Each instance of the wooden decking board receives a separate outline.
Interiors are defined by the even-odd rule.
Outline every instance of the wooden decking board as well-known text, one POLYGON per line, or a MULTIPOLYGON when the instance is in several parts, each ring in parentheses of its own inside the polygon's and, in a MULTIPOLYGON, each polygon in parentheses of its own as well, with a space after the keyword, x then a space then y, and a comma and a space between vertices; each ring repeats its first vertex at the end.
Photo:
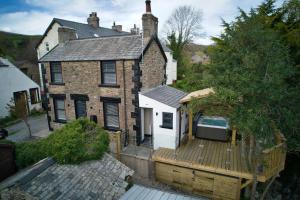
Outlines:
POLYGON ((239 146, 232 147, 230 143, 226 143, 207 140, 196 139, 182 146, 176 150, 176 160, 174 155, 175 151, 170 149, 162 148, 155 151, 152 158, 155 161, 178 165, 178 166, 191 167, 200 170, 208 171, 227 175, 244 178, 251 179, 252 175, 246 165, 244 161, 242 161, 241 151, 241 147, 239 146), (227 151, 228 148, 231 148, 231 151, 227 151), (203 148, 202 148, 198 145, 203 145, 203 148))

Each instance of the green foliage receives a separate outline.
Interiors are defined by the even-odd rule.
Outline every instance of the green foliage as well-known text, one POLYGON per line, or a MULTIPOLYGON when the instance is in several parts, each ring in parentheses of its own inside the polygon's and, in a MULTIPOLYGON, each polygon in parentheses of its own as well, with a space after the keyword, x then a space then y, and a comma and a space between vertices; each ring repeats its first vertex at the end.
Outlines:
POLYGON ((28 60, 33 62, 37 62, 36 53, 34 49, 34 48, 40 38, 40 36, 32 36, 17 34, 4 32, 0 31, 0 56, 3 56, 13 61, 22 60, 28 60))
POLYGON ((3 118, 0 118, 0 128, 3 127, 3 128, 8 126, 14 123, 14 122, 18 122, 17 117, 13 116, 7 116, 3 118))
MULTIPOLYGON (((289 43, 280 31, 276 28, 274 19, 278 19, 277 15, 280 10, 274 10, 273 1, 267 0, 257 9, 252 9, 249 14, 241 10, 240 14, 235 21, 229 24, 225 22, 223 23, 225 31, 220 38, 214 38, 215 45, 209 48, 210 56, 212 64, 208 68, 210 76, 202 76, 199 89, 213 86, 217 93, 212 97, 197 101, 192 105, 200 109, 206 108, 207 114, 220 114, 228 116, 231 120, 231 124, 236 126, 240 133, 247 136, 252 134, 262 146, 267 146, 273 143, 274 125, 278 127, 285 135, 288 139, 288 147, 292 150, 300 150, 299 121, 299 105, 300 100, 299 85, 292 84, 292 80, 299 80, 296 75, 299 73, 298 69, 293 65, 293 61, 297 60, 291 52, 289 43)), ((285 24, 288 20, 280 22, 285 24)))
POLYGON ((29 165, 33 164, 46 157, 52 156, 58 163, 63 164, 74 164, 82 162, 88 160, 100 159, 104 153, 108 150, 109 141, 109 137, 107 133, 93 122, 92 122, 87 119, 78 119, 67 124, 62 128, 57 130, 48 137, 49 138, 17 144, 16 153, 16 163, 19 168, 23 168, 29 165))

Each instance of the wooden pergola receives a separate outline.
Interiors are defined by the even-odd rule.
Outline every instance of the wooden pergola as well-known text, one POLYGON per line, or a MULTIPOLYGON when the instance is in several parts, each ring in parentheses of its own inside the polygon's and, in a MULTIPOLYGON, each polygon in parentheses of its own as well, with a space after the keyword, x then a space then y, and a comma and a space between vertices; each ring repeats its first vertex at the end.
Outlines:
MULTIPOLYGON (((216 93, 215 92, 213 89, 214 88, 205 88, 207 89, 198 90, 190 93, 179 101, 181 102, 179 103, 183 104, 187 104, 191 102, 192 100, 197 99, 205 98, 216 93)), ((188 112, 189 112, 189 121, 188 138, 190 142, 193 138, 192 132, 193 118, 193 112, 191 108, 190 108, 188 112)))

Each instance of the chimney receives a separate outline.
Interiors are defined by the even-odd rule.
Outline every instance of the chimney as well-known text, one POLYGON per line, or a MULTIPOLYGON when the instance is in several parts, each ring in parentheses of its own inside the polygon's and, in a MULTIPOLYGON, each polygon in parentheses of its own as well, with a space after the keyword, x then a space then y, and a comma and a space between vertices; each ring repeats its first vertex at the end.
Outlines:
POLYGON ((76 30, 68 27, 59 27, 58 30, 58 40, 59 44, 62 44, 70 40, 78 39, 77 38, 76 30))
POLYGON ((131 34, 135 35, 139 35, 140 33, 139 27, 138 29, 136 26, 136 24, 134 24, 134 27, 130 29, 131 34))
POLYGON ((97 14, 96 12, 92 12, 87 19, 88 24, 95 28, 99 28, 99 17, 98 19, 97 14))
POLYGON ((112 28, 114 30, 120 32, 122 32, 122 25, 116 25, 114 21, 112 28))
POLYGON ((147 0, 145 1, 146 5, 146 13, 151 13, 151 0, 147 0))
POLYGON ((145 1, 146 5, 146 12, 142 17, 142 23, 144 38, 148 38, 153 36, 157 36, 158 28, 158 18, 153 15, 152 16, 151 9, 151 1, 149 0, 147 0, 145 1))

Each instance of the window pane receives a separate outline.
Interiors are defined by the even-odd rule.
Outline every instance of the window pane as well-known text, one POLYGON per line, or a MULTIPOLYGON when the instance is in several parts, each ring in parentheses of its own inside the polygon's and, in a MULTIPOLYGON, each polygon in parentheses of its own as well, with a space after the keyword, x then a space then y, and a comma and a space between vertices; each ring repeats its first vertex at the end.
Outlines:
POLYGON ((103 77, 104 78, 103 83, 108 84, 116 84, 116 74, 106 73, 105 73, 103 77))
POLYGON ((63 110, 57 110, 57 118, 61 120, 66 120, 65 111, 63 110))
POLYGON ((55 73, 55 72, 59 72, 60 74, 61 70, 61 64, 59 63, 51 63, 51 71, 55 73))
POLYGON ((86 112, 86 103, 85 101, 77 100, 75 102, 76 109, 75 107, 76 113, 76 117, 78 118, 82 117, 86 117, 87 113, 86 112))
POLYGON ((163 127, 169 128, 173 128, 173 114, 171 113, 163 113, 163 127))
POLYGON ((105 103, 106 107, 106 113, 109 115, 118 115, 118 105, 116 104, 109 103, 105 103))
POLYGON ((111 127, 113 127, 118 128, 119 126, 119 120, 118 116, 106 116, 106 126, 111 127))
POLYGON ((105 84, 116 84, 116 69, 115 62, 102 62, 102 83, 105 84))
POLYGON ((54 80, 53 78, 54 82, 58 83, 62 83, 63 82, 62 78, 62 74, 58 73, 54 73, 53 76, 54 74, 54 80))
POLYGON ((56 109, 64 110, 65 109, 64 100, 56 100, 56 109))
POLYGON ((105 114, 105 118, 106 126, 108 127, 112 127, 119 128, 119 121, 118 104, 116 103, 104 103, 105 114))
POLYGON ((104 64, 103 67, 103 72, 113 72, 114 74, 115 70, 115 65, 110 63, 108 64, 104 64))

